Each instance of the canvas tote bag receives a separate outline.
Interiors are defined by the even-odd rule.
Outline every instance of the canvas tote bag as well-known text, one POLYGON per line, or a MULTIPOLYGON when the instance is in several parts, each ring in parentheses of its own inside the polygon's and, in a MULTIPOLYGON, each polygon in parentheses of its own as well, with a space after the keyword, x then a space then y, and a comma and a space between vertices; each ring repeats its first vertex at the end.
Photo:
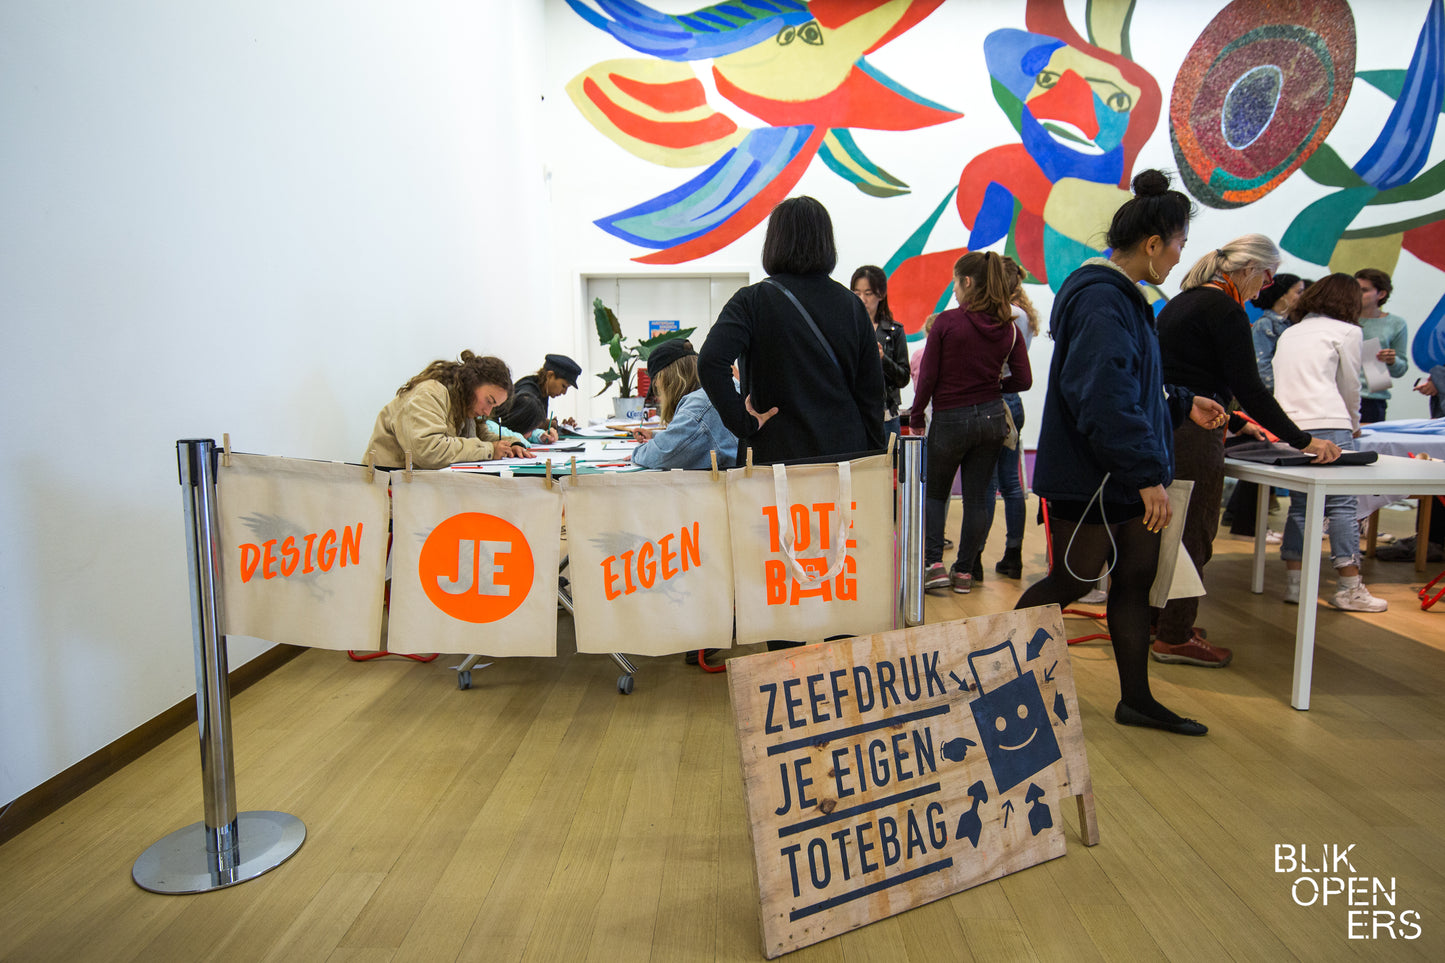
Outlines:
POLYGON ((343 650, 375 648, 381 635, 388 521, 387 475, 357 465, 235 453, 217 470, 217 507, 220 525, 224 630, 227 635, 255 637, 273 642, 343 650))
POLYGON ((1206 594, 1199 574, 1182 542, 1182 535, 1188 506, 1194 484, 1192 480, 1175 479, 1166 490, 1170 501, 1171 519, 1162 532, 1158 567, 1150 591, 1150 606, 1162 608, 1169 599, 1202 596, 1206 594))
POLYGON ((563 480, 567 518, 568 579, 572 591, 578 652, 620 652, 656 656, 707 648, 730 648, 733 630, 733 574, 725 478, 701 470, 572 476, 563 480))
POLYGON ((391 471, 393 510, 392 588, 387 650, 400 653, 470 653, 497 656, 556 656, 558 566, 562 499, 560 486, 546 487, 540 478, 497 478, 465 472, 433 471, 412 473, 410 482, 403 471, 391 471))
POLYGON ((819 641, 831 636, 867 634, 892 628, 898 594, 894 558, 893 493, 891 457, 880 455, 834 464, 737 468, 728 471, 728 501, 737 610, 737 640, 743 644, 769 640, 819 641))

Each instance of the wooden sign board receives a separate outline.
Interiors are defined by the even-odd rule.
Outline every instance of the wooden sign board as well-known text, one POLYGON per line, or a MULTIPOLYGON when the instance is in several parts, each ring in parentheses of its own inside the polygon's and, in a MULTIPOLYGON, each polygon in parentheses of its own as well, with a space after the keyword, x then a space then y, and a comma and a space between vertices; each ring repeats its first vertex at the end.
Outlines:
POLYGON ((740 748, 760 899, 765 955, 771 958, 1064 854, 1059 806, 1067 796, 1077 797, 1085 844, 1098 843, 1081 723, 1059 608, 1046 606, 732 659, 728 662, 730 690, 740 748))

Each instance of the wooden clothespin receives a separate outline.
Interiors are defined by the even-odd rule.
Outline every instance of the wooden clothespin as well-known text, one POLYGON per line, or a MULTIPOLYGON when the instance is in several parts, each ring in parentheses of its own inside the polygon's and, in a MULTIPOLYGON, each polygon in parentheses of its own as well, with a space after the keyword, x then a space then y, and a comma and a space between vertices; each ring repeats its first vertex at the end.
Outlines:
POLYGON ((413 462, 412 453, 409 449, 405 451, 405 472, 404 476, 406 481, 411 482, 413 473, 413 462))
POLYGON ((711 477, 713 481, 717 481, 719 477, 719 469, 718 464, 717 451, 715 449, 710 450, 711 472, 711 477))
POLYGON ((223 467, 231 467, 231 462, 230 458, 231 454, 229 437, 229 433, 223 433, 223 444, 222 459, 221 463, 223 467))
POLYGON ((366 460, 367 478, 368 483, 374 482, 375 470, 375 464, 374 449, 368 449, 366 460))
POLYGON ((575 479, 577 475, 577 463, 576 456, 574 455, 570 457, 570 473, 575 479))
POLYGON ((745 477, 751 477, 753 466, 753 450, 750 446, 747 450, 745 470, 745 477))
POLYGON ((552 463, 551 459, 547 459, 545 464, 546 468, 545 475, 545 487, 549 492, 553 486, 552 463))
POLYGON ((887 445, 887 455, 892 456, 898 435, 893 433, 889 433, 887 445))

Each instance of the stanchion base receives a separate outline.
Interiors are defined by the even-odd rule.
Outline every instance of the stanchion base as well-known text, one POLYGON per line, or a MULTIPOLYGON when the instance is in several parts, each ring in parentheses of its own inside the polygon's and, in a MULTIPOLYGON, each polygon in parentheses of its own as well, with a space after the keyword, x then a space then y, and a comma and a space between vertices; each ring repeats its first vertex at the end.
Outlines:
POLYGON ((198 822, 168 835, 150 846, 136 861, 133 868, 133 879, 142 889, 163 894, 184 894, 204 892, 231 886, 260 876, 284 862, 300 848, 306 837, 305 823, 291 814, 273 811, 253 811, 238 813, 236 831, 238 855, 231 866, 220 867, 215 855, 207 852, 208 832, 204 822, 198 822))

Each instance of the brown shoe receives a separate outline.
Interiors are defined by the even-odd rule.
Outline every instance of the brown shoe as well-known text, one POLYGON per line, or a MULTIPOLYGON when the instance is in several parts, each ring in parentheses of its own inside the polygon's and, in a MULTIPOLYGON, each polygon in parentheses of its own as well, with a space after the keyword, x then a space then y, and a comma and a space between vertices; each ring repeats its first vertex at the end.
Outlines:
POLYGON ((1176 645, 1171 645, 1156 639, 1151 646, 1151 655, 1154 660, 1163 663, 1180 663, 1212 668, 1221 668, 1229 665, 1232 659, 1232 650, 1212 645, 1195 631, 1191 631, 1190 637, 1183 643, 1176 645))

